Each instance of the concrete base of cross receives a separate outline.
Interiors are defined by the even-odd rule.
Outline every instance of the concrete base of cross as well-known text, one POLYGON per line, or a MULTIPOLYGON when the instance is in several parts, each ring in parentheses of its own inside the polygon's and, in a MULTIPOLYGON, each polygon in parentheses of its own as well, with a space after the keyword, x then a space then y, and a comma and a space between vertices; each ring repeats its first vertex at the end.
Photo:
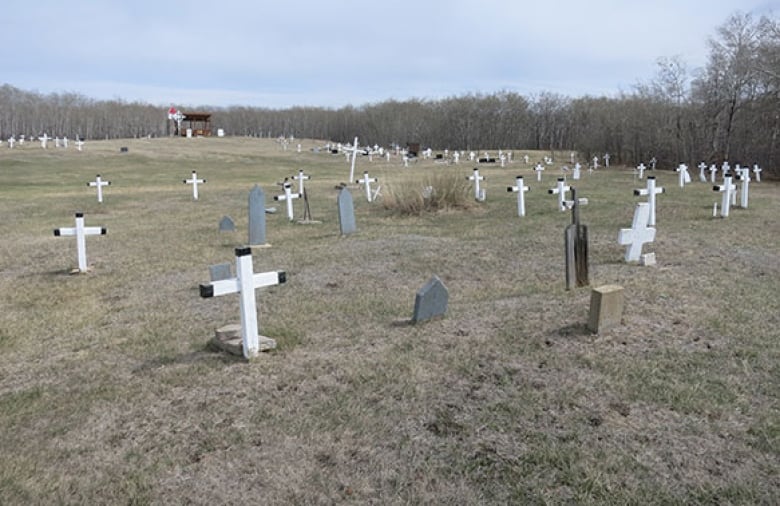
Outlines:
POLYGON ((85 271, 78 270, 80 269, 78 268, 72 268, 69 272, 70 275, 87 274, 93 271, 93 267, 88 266, 85 271))
MULTIPOLYGON (((215 330, 215 336, 209 343, 217 349, 238 356, 243 357, 243 346, 241 334, 241 328, 240 324, 229 324, 215 330)), ((275 340, 264 336, 258 336, 259 344, 259 351, 269 351, 275 349, 277 345, 275 340)))

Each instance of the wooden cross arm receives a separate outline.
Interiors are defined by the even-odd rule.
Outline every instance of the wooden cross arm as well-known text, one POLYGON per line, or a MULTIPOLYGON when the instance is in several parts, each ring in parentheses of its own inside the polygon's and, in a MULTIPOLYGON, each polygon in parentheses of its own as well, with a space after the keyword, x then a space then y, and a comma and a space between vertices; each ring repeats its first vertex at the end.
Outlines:
MULTIPOLYGON (((231 278, 230 279, 220 280, 198 285, 201 298, 207 298, 230 294, 239 292, 240 288, 238 278, 231 278)), ((286 271, 275 271, 271 272, 253 274, 253 284, 255 288, 286 283, 286 271)))

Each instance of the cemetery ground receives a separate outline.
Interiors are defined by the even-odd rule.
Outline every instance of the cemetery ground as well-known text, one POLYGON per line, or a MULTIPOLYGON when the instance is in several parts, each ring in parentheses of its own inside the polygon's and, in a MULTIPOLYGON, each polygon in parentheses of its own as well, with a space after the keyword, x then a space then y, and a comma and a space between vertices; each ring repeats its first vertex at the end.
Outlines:
MULTIPOLYGON (((776 182, 752 183, 749 209, 734 208, 727 219, 712 218, 712 204, 721 200, 708 182, 678 188, 674 171, 654 171, 666 192, 658 197, 656 241, 644 249, 657 253, 657 267, 625 264, 617 230, 630 226, 637 201, 631 190, 646 186, 624 167, 603 168, 570 183, 590 202, 580 210, 582 222, 589 226, 590 285, 617 284, 626 288, 623 324, 594 335, 587 330, 590 287, 565 291, 563 233, 571 218, 548 193, 560 171, 548 165, 539 184, 532 169, 544 153, 531 153, 531 165, 523 165, 519 149, 509 166, 480 165, 488 198, 470 209, 403 217, 366 200, 360 188, 352 188, 358 233, 340 238, 334 186, 349 177, 345 156, 311 152, 314 141, 303 140, 302 154, 266 139, 234 138, 88 141, 82 152, 33 146, 0 150, 0 503, 5 504, 251 504, 408 503, 773 504, 780 498, 780 193, 776 182), (260 334, 276 339, 278 348, 249 362, 208 347, 215 328, 239 321, 238 295, 200 299, 197 285, 209 281, 209 265, 234 261, 234 249, 247 242, 247 197, 256 183, 279 212, 267 215, 267 247, 253 249, 254 272, 286 270, 286 284, 257 290, 260 334), (436 273, 450 289, 446 316, 416 325, 409 324, 416 291, 436 273), (276 182, 297 173, 304 168, 314 226, 288 222, 276 182), (107 227, 107 235, 86 237, 89 274, 69 275, 76 262, 75 237, 54 237, 53 228, 73 226, 75 212, 83 212, 86 226, 107 227), (526 217, 517 217, 516 194, 506 192, 518 174, 526 176, 526 217), (109 182, 100 205, 88 183, 98 174, 109 182), (194 202, 191 186, 182 183, 193 171, 206 180, 194 202), (226 214, 236 220, 237 232, 218 232, 218 221, 226 214)), ((385 192, 391 184, 416 185, 425 174, 450 172, 466 179, 475 164, 444 165, 422 160, 405 169, 399 160, 358 158, 355 177, 368 170, 385 192)))

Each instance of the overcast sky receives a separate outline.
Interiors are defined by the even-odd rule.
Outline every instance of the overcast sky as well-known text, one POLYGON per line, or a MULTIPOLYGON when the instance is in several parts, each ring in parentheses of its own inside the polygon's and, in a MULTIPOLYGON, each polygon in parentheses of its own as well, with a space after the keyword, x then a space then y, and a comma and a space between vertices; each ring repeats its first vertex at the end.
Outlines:
POLYGON ((0 83, 39 93, 76 92, 91 98, 146 102, 163 106, 242 105, 266 107, 366 105, 390 99, 435 99, 472 93, 491 93, 503 90, 529 95, 546 91, 572 96, 617 94, 653 77, 657 58, 679 55, 691 70, 706 63, 708 37, 734 12, 780 15, 780 0, 391 0, 269 1, 203 0, 31 0, 12 0, 0 7, 0 83))

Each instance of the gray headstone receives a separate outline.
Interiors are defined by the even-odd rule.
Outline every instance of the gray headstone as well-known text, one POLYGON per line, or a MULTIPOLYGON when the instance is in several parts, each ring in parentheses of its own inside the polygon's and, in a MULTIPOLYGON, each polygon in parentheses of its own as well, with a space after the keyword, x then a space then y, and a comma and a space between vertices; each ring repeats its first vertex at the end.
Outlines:
POLYGON ((255 185, 249 195, 249 240, 248 245, 253 246, 262 245, 266 244, 266 230, 265 207, 265 197, 263 191, 259 186, 255 185))
POLYGON ((231 270, 231 263, 223 263, 220 264, 209 266, 210 278, 211 281, 217 281, 226 279, 230 279, 232 277, 231 270))
POLYGON ((235 231, 235 224, 231 217, 225 215, 219 222, 219 232, 226 231, 235 231))
POLYGON ((448 290, 438 276, 434 275, 416 294, 413 317, 411 322, 415 323, 429 319, 443 314, 447 311, 448 297, 448 290))
POLYGON ((342 188, 339 193, 337 200, 340 229, 342 235, 347 235, 356 232, 356 229, 353 200, 351 194, 347 188, 342 188))

